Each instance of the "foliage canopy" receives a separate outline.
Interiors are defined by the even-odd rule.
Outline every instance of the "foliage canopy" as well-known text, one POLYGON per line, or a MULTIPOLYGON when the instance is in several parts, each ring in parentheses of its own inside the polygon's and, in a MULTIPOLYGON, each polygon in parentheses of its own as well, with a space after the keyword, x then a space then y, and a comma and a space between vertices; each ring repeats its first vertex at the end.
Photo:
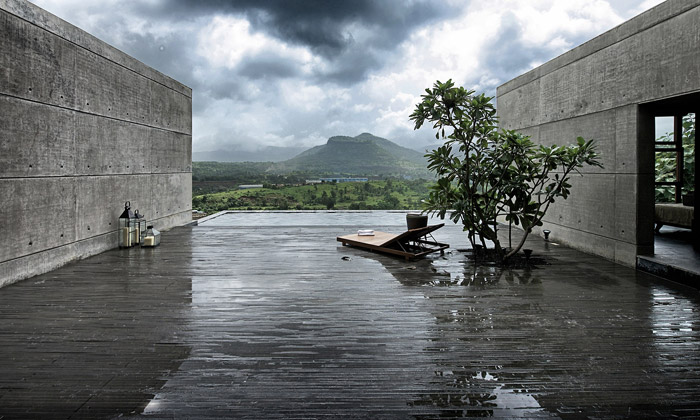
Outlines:
MULTIPOLYGON (((682 125, 683 167, 683 177, 682 194, 694 193, 695 181, 695 114, 689 114, 683 118, 682 125)), ((667 152, 657 152, 655 158, 655 170, 657 182, 666 182, 675 181, 676 175, 676 153, 672 151, 667 152)), ((675 186, 661 185, 655 187, 655 202, 675 202, 675 186)), ((656 139, 657 141, 668 142, 673 142, 673 133, 668 133, 656 139)))
POLYGON ((542 225, 542 219, 551 204, 558 198, 566 199, 570 193, 570 174, 585 165, 601 167, 593 140, 586 141, 580 136, 574 146, 551 146, 535 145, 528 136, 509 130, 498 130, 496 112, 490 97, 454 85, 452 81, 443 82, 437 81, 423 96, 410 117, 417 129, 427 122, 432 123, 436 133, 436 138, 445 140, 444 144, 426 155, 429 169, 437 174, 438 179, 424 204, 424 211, 444 218, 447 214, 454 223, 462 223, 472 246, 476 247, 477 239, 485 249, 490 241, 502 262, 515 254, 522 246, 533 227, 542 225), (525 234, 515 248, 504 248, 498 239, 498 218, 523 227, 525 234))

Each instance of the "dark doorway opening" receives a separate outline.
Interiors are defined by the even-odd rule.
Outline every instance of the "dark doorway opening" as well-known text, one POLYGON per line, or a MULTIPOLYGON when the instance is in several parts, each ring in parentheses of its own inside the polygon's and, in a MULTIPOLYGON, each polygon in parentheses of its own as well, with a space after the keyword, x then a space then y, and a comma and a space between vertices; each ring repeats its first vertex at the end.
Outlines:
MULTIPOLYGON (((700 287, 700 255, 698 241, 697 220, 695 216, 695 192, 697 188, 696 174, 698 165, 695 155, 695 137, 697 121, 697 112, 700 108, 700 93, 671 98, 642 105, 640 115, 648 121, 642 125, 645 130, 653 129, 653 147, 646 147, 640 143, 640 150, 653 150, 654 200, 639 211, 654 215, 654 255, 645 257, 642 264, 653 265, 654 270, 646 270, 670 279, 700 287)), ((640 142, 647 144, 652 137, 647 133, 640 133, 640 142)))

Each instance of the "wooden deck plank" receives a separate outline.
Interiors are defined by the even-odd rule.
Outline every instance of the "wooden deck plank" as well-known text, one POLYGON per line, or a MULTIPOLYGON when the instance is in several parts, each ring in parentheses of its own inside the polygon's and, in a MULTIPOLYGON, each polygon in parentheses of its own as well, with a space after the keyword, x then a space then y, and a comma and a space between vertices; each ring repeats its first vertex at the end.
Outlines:
MULTIPOLYGON (((491 415, 502 418, 663 418, 700 416, 700 301, 698 293, 598 258, 533 238, 526 245, 548 263, 531 269, 499 270, 491 266, 475 268, 466 263, 464 254, 454 250, 412 263, 339 245, 336 236, 355 227, 199 227, 163 231, 163 244, 155 249, 115 250, 71 264, 52 272, 0 289, 0 418, 114 418, 121 415, 148 418, 453 418, 491 415)), ((462 248, 467 240, 459 227, 448 226, 435 233, 436 239, 462 248)))

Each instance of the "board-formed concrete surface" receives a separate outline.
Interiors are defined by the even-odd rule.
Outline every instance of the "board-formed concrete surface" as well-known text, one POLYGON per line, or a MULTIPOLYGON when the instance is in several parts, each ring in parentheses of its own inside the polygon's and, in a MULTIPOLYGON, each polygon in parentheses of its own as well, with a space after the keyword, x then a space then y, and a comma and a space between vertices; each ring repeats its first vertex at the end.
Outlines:
POLYGON ((572 177, 572 194, 568 200, 555 203, 548 212, 543 229, 552 230, 552 237, 569 245, 631 266, 635 264, 637 254, 653 254, 654 154, 654 115, 672 115, 676 112, 700 112, 700 72, 700 0, 669 0, 586 43, 500 86, 497 91, 499 124, 502 128, 517 130, 532 136, 536 144, 574 144, 578 136, 596 140, 604 168, 583 168, 583 177, 572 177))
POLYGON ((359 212, 309 215, 291 213, 239 214, 209 220, 201 226, 176 228, 163 233, 162 244, 154 249, 112 250, 0 289, 0 418, 115 418, 122 415, 148 419, 197 418, 403 418, 426 419, 471 417, 573 419, 644 419, 699 418, 700 414, 700 297, 697 292, 534 236, 526 245, 533 250, 534 267, 508 270, 487 266, 477 269, 465 261, 466 240, 460 227, 449 224, 435 233, 436 240, 452 245, 448 253, 413 262, 339 245, 335 237, 365 228, 401 233, 404 214, 359 212))
POLYGON ((52 269, 74 259, 92 255, 117 246, 117 219, 127 201, 161 229, 186 223, 191 219, 191 89, 150 68, 77 28, 24 0, 0 0, 0 168, 0 194, 2 206, 0 232, 10 240, 0 249, 0 286, 52 269))

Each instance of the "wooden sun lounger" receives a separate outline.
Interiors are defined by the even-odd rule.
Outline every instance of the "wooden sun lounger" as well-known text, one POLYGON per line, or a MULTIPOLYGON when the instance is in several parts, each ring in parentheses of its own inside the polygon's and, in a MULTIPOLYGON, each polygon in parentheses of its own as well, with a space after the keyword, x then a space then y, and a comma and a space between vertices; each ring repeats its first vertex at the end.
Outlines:
POLYGON ((444 255, 444 249, 449 248, 449 245, 435 241, 431 233, 445 225, 439 224, 421 228, 413 229, 397 235, 379 231, 375 231, 373 236, 363 236, 356 234, 341 236, 337 237, 337 241, 341 242, 345 246, 353 246, 367 249, 373 251, 391 254, 401 256, 408 260, 419 258, 424 256, 430 253, 439 251, 444 255))

